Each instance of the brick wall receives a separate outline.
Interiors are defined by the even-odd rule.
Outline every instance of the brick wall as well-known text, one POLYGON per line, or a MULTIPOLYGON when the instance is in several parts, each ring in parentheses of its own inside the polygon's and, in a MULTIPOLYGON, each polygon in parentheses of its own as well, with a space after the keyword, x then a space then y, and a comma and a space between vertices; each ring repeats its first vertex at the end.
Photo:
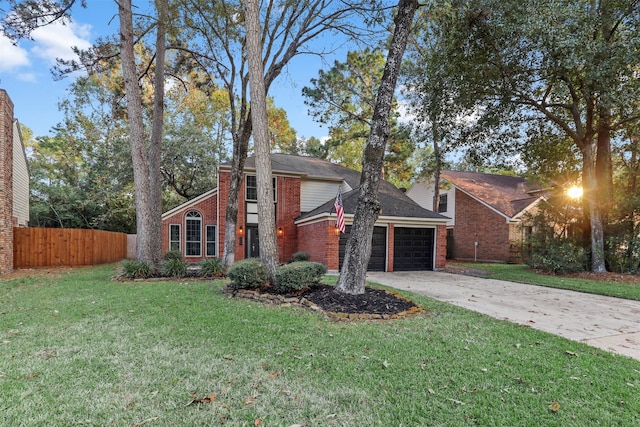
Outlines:
POLYGON ((446 267, 446 258, 447 236, 447 228, 445 224, 436 226, 436 250, 435 269, 441 269, 446 267))
POLYGON ((301 181, 299 177, 290 177, 278 176, 277 181, 276 230, 282 228, 282 234, 277 236, 280 262, 284 262, 291 258, 293 254, 298 251, 299 238, 298 227, 294 224, 294 220, 300 215, 301 211, 300 201, 301 181))
POLYGON ((389 222, 387 232, 387 240, 388 238, 387 245, 387 272, 393 272, 394 260, 395 251, 394 253, 395 240, 395 225, 389 222))
MULTIPOLYGON (((199 212, 201 216, 202 236, 202 256, 198 257, 189 256, 184 258, 186 262, 197 262, 206 259, 206 225, 218 225, 217 214, 217 201, 216 192, 207 197, 188 207, 177 212, 172 216, 164 218, 162 222, 162 249, 164 254, 169 250, 170 238, 169 232, 171 224, 180 224, 180 247, 184 256, 185 251, 185 217, 188 212, 194 211, 199 212)), ((218 240, 218 256, 221 256, 220 248, 223 248, 218 240)), ((220 236, 220 230, 218 230, 218 236, 220 236)))
POLYGON ((455 218, 454 239, 453 258, 461 260, 495 261, 508 262, 510 245, 509 236, 509 225, 504 217, 460 191, 456 190, 455 201, 455 218), (474 242, 478 242, 478 246, 474 248, 474 242))
POLYGON ((324 221, 301 225, 298 230, 301 236, 298 246, 299 251, 305 252, 310 255, 310 261, 319 262, 325 264, 328 270, 333 271, 339 270, 339 234, 336 233, 335 223, 335 219, 329 219, 324 221))
MULTIPOLYGON (((293 221, 300 215, 300 179, 296 177, 290 177, 278 176, 276 184, 276 209, 277 219, 276 229, 282 229, 282 233, 277 233, 277 239, 280 262, 286 262, 298 249, 298 230, 293 221)), ((203 234, 205 225, 218 225, 218 257, 221 257, 224 249, 224 238, 226 223, 226 212, 227 208, 231 174, 227 171, 219 171, 217 192, 187 209, 182 210, 174 215, 163 220, 163 250, 167 252, 169 245, 169 224, 181 224, 181 247, 184 248, 184 217, 188 211, 195 210, 203 214, 203 234)), ((238 198, 238 215, 236 227, 235 260, 245 259, 245 238, 244 233, 246 229, 245 216, 245 184, 243 180, 238 198), (243 236, 238 232, 242 226, 243 236)), ((199 261, 197 258, 189 257, 188 261, 199 261)))
POLYGON ((14 225, 13 214, 13 104, 6 92, 0 88, 0 274, 7 273, 13 271, 13 229, 14 225))

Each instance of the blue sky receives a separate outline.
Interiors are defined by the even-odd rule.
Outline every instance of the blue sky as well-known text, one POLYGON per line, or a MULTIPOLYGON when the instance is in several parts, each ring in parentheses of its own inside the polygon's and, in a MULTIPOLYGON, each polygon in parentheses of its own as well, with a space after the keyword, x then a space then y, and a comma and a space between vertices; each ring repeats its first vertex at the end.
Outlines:
MULTIPOLYGON (((63 116, 58 110, 57 103, 64 99, 67 87, 74 77, 68 77, 60 81, 54 81, 50 70, 57 58, 71 59, 73 57, 72 46, 87 48, 99 37, 118 33, 117 9, 114 0, 93 0, 88 2, 88 9, 76 8, 72 11, 73 21, 64 25, 58 24, 36 30, 33 34, 33 41, 21 40, 17 47, 0 34, 0 88, 5 89, 14 103, 14 114, 17 119, 34 131, 35 136, 49 135, 52 127, 61 122, 63 116)), ((270 96, 274 97, 277 106, 285 109, 291 124, 296 130, 299 137, 316 137, 321 138, 327 135, 327 129, 314 122, 308 114, 308 110, 301 93, 303 87, 309 85, 310 79, 317 76, 319 68, 328 68, 327 60, 332 63, 336 59, 344 61, 347 53, 342 57, 324 59, 314 56, 295 57, 270 88, 270 96)))

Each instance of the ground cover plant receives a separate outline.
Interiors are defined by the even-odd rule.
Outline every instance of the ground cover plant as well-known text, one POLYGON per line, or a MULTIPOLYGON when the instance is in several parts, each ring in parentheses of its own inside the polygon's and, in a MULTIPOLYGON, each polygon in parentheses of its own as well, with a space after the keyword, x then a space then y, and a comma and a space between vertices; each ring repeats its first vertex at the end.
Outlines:
POLYGON ((121 282, 110 279, 117 273, 114 265, 6 279, 0 280, 0 425, 23 426, 111 425, 188 426, 377 426, 544 425, 548 426, 633 425, 640 424, 640 362, 542 332, 501 321, 427 298, 406 294, 428 310, 428 314, 394 321, 338 322, 327 320, 322 314, 295 307, 272 306, 224 296, 222 281, 199 281, 121 282))
POLYGON ((501 280, 545 286, 550 287, 616 297, 633 300, 640 300, 640 275, 609 273, 598 274, 585 272, 574 274, 561 275, 547 274, 530 268, 523 264, 477 263, 456 263, 448 262, 446 271, 467 274, 501 280))

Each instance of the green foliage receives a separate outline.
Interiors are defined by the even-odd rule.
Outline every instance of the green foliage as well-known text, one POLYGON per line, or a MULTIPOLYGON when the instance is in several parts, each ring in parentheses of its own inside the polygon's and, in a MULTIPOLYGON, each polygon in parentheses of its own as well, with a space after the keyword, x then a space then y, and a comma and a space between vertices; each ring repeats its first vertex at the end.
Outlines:
POLYGON ((168 277, 180 278, 188 276, 188 265, 180 259, 176 258, 170 258, 162 261, 161 264, 161 272, 163 276, 168 277))
POLYGON ((171 260, 173 259, 182 260, 183 258, 182 252, 178 250, 173 250, 165 253, 163 257, 164 260, 171 260))
POLYGON ((607 227, 608 235, 605 247, 605 259, 610 270, 620 273, 626 273, 637 274, 640 270, 640 224, 635 224, 627 222, 613 227, 607 227))
MULTIPOLYGON (((311 80, 312 86, 303 88, 303 95, 308 99, 304 102, 310 107, 310 111, 316 121, 329 125, 329 139, 323 143, 327 158, 344 166, 361 171, 363 154, 371 128, 371 124, 376 96, 380 85, 385 64, 385 55, 379 50, 364 49, 366 50, 348 52, 346 62, 336 61, 329 71, 319 70, 319 77, 311 80)), ((384 160, 385 178, 397 185, 405 184, 411 179, 412 169, 410 160, 415 152, 415 144, 412 139, 410 129, 398 124, 398 102, 394 100, 390 120, 390 134, 387 142, 384 160)), ((316 145, 310 145, 310 150, 317 150, 316 145)))
POLYGON ((124 277, 131 279, 145 279, 151 277, 152 273, 152 269, 149 263, 145 261, 127 260, 122 263, 122 273, 124 277))
POLYGON ((267 268, 258 258, 249 258, 235 262, 227 271, 227 275, 231 280, 230 286, 234 289, 257 289, 267 284, 269 277, 267 268))
POLYGON ((305 252, 300 251, 294 253, 289 261, 290 263, 292 262, 303 261, 307 261, 311 258, 309 254, 305 252))
POLYGON ((276 292, 285 294, 297 291, 319 284, 322 278, 326 274, 327 270, 325 265, 317 262, 298 261, 280 266, 276 269, 275 278, 275 282, 272 289, 276 292))
POLYGON ((319 158, 325 160, 328 158, 329 152, 328 153, 329 147, 317 138, 315 137, 311 137, 307 139, 301 138, 301 149, 302 153, 310 156, 319 158))
POLYGON ((524 218, 524 223, 530 226, 531 231, 526 241, 525 263, 533 268, 560 274, 574 273, 587 270, 589 261, 588 244, 583 238, 584 234, 582 212, 576 204, 566 196, 566 192, 561 189, 551 194, 546 202, 540 204, 537 212, 524 218))
POLYGON ((200 271, 199 273, 201 277, 218 277, 222 276, 224 272, 221 260, 218 258, 209 258, 211 259, 206 259, 200 262, 199 267, 200 265, 200 271))
POLYGON ((526 260, 526 264, 535 269, 551 272, 555 274, 567 274, 586 271, 588 266, 588 255, 585 249, 567 241, 552 241, 532 254, 526 260))

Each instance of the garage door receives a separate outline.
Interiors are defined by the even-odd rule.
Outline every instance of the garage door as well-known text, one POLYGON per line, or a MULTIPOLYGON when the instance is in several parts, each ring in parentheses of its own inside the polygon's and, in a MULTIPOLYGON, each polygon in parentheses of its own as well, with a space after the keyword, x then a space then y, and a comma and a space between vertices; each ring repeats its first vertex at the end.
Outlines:
POLYGON ((394 271, 410 271, 433 270, 434 246, 434 228, 412 228, 394 227, 394 271))
MULTIPOLYGON (((386 227, 374 227, 372 239, 372 253, 367 268, 368 271, 386 271, 386 247, 387 243, 386 234, 386 227)), ((346 233, 340 235, 339 246, 339 267, 342 268, 345 252, 347 240, 350 234, 351 226, 346 226, 346 233)))

